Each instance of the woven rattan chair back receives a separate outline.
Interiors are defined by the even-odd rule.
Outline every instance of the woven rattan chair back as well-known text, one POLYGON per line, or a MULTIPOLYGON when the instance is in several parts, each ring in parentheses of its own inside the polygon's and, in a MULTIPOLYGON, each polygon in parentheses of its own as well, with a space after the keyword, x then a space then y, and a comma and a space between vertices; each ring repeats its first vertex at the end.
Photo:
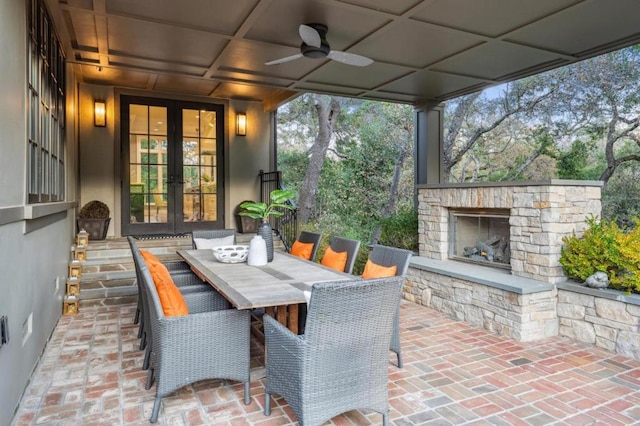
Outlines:
POLYGON ((236 244, 236 229, 217 229, 215 230, 196 230, 192 231, 192 245, 193 249, 196 249, 195 240, 197 238, 207 239, 222 238, 227 237, 233 235, 234 239, 232 244, 236 244))
MULTIPOLYGON (((388 267, 396 265, 397 269, 396 276, 405 277, 407 273, 410 260, 413 253, 407 250, 380 245, 374 245, 368 259, 379 265, 388 267)), ((397 354, 398 367, 402 369, 403 365, 400 340, 400 331, 399 306, 394 321, 394 329, 390 349, 397 354)))
POLYGON ((266 360, 265 414, 270 414, 270 395, 274 393, 284 397, 302 425, 320 425, 339 414, 356 409, 367 409, 377 411, 383 415, 383 426, 388 423, 388 350, 393 329, 393 321, 399 302, 402 283, 401 276, 380 279, 362 280, 358 278, 341 282, 317 283, 313 285, 306 328, 304 337, 298 338, 271 317, 265 317, 266 360))
POLYGON ((352 273, 353 267, 358 254, 359 249, 361 242, 357 240, 334 236, 330 242, 330 246, 334 252, 347 252, 347 261, 343 272, 352 273))
POLYGON ((302 231, 299 236, 297 240, 302 243, 312 243, 314 244, 310 259, 310 261, 315 261, 315 259, 320 243, 322 239, 322 233, 315 233, 306 231, 302 231))

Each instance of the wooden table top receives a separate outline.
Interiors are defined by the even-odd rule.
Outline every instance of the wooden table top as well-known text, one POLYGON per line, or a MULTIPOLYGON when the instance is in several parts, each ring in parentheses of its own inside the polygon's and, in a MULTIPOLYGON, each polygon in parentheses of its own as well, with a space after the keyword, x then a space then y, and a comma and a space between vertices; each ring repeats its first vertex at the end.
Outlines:
POLYGON ((211 250, 182 250, 177 252, 191 267, 194 272, 215 288, 238 309, 250 309, 303 303, 307 302, 302 290, 310 290, 313 283, 327 281, 340 281, 354 278, 351 274, 342 273, 315 263, 281 252, 274 252, 274 260, 263 267, 249 266, 246 262, 233 264, 219 262, 214 258, 211 250))

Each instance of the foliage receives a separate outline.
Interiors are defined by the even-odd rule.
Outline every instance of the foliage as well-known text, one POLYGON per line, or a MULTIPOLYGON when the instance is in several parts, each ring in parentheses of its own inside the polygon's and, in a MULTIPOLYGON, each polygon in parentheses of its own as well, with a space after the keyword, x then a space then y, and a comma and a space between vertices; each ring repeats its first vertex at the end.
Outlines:
POLYGON ((418 250, 418 222, 417 211, 413 209, 405 207, 393 215, 381 221, 382 231, 380 238, 378 242, 383 245, 393 246, 417 252, 418 250))
POLYGON ((597 179, 597 175, 590 173, 589 167, 589 163, 591 155, 591 151, 595 148, 595 144, 592 142, 588 142, 578 139, 571 146, 569 150, 559 154, 558 163, 558 177, 565 179, 584 180, 597 179))
POLYGON ((561 254, 560 262, 568 276, 577 280, 583 281, 597 271, 605 272, 609 277, 611 287, 629 292, 635 292, 640 293, 640 225, 640 219, 634 218, 635 228, 630 230, 623 227, 619 227, 615 221, 604 219, 599 221, 595 216, 587 219, 588 226, 582 237, 572 236, 563 238, 564 246, 561 254))
POLYGON ((78 215, 79 218, 86 219, 105 219, 109 218, 110 214, 110 210, 106 204, 97 200, 93 200, 86 203, 81 209, 78 215))
MULTIPOLYGON (((410 106, 349 99, 341 99, 342 109, 334 128, 332 140, 323 162, 322 171, 317 186, 317 194, 309 222, 304 226, 314 228, 326 235, 338 235, 370 243, 374 231, 382 218, 391 214, 400 206, 413 206, 413 147, 413 110, 410 106), (398 185, 395 191, 393 185, 396 168, 398 185), (384 213, 391 202, 394 206, 390 214, 384 213), (406 161, 401 161, 404 152, 410 152, 406 161)), ((310 157, 306 150, 313 140, 310 129, 317 128, 318 119, 312 114, 314 106, 302 96, 278 111, 278 169, 283 171, 283 180, 286 187, 298 190, 302 184, 310 157), (298 119, 299 125, 291 124, 298 119), (304 112, 306 107, 311 112, 304 112)))
POLYGON ((638 164, 640 159, 640 50, 636 47, 624 49, 456 99, 446 103, 444 113, 443 176, 446 180, 459 182, 546 179, 558 177, 566 179, 597 179, 607 183, 618 169, 627 164, 638 164))
POLYGON ((270 199, 271 203, 267 205, 265 202, 256 202, 248 201, 240 204, 240 208, 244 210, 239 212, 239 216, 247 216, 256 219, 266 219, 270 216, 278 217, 283 215, 283 212, 278 209, 285 209, 292 210, 293 206, 285 203, 286 201, 292 198, 294 194, 294 192, 290 190, 273 190, 270 194, 270 199))
POLYGON ((638 189, 638 182, 640 182, 640 164, 627 164, 617 170, 615 175, 610 179, 602 190, 602 218, 615 219, 620 226, 634 226, 633 217, 640 216, 640 192, 638 189))
POLYGON ((249 212, 249 210, 245 208, 242 207, 242 205, 248 203, 255 204, 255 201, 251 200, 245 200, 238 204, 234 210, 234 215, 240 215, 240 213, 245 212, 249 212))

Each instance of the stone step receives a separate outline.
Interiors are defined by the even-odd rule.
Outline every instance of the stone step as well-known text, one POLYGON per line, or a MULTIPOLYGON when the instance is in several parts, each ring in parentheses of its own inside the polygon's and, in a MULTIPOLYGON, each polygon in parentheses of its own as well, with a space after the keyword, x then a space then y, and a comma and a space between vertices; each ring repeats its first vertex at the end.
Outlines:
MULTIPOLYGON (((111 238, 106 240, 96 241, 90 241, 87 250, 87 260, 82 263, 82 275, 80 279, 80 308, 94 306, 107 306, 135 302, 137 298, 137 290, 134 264, 131 255, 129 244, 126 238, 111 238)), ((139 248, 150 251, 164 261, 180 260, 175 250, 187 250, 192 248, 191 236, 156 239, 143 239, 135 241, 139 248)), ((236 234, 237 244, 248 244, 255 234, 236 234)), ((282 247, 282 242, 274 234, 274 247, 282 247)))

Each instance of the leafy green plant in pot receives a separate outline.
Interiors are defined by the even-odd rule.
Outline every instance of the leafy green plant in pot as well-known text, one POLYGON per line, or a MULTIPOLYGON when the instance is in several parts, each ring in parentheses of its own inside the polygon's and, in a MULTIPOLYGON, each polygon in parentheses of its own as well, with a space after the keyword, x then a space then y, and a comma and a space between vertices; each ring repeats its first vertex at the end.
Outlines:
POLYGON ((106 204, 97 200, 93 200, 88 202, 83 206, 78 214, 77 223, 78 230, 84 229, 89 235, 89 240, 105 240, 110 221, 110 210, 106 204))
POLYGON ((293 197, 294 192, 290 190, 273 190, 270 194, 270 203, 246 201, 240 204, 240 210, 239 215, 256 219, 262 221, 258 228, 257 233, 265 240, 267 248, 267 259, 270 263, 273 259, 273 233, 272 228, 269 222, 269 217, 279 217, 284 214, 283 210, 293 210, 293 207, 285 202, 293 197))

